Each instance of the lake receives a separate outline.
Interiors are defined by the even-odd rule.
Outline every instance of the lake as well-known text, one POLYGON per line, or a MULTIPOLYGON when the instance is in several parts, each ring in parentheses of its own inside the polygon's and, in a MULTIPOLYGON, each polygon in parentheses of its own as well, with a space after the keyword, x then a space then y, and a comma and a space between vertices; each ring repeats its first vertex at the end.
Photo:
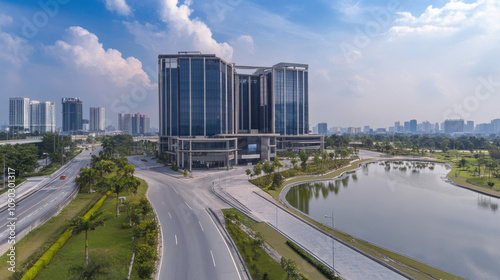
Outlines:
POLYGON ((442 164, 427 163, 411 161, 397 161, 395 162, 379 162, 367 164, 354 172, 338 179, 313 182, 291 187, 285 197, 291 206, 325 224, 331 225, 331 220, 323 217, 330 214, 334 205, 335 228, 349 234, 377 245, 402 254, 462 277, 472 279, 500 279, 500 214, 498 210, 499 200, 447 183, 446 176, 450 169, 442 164))

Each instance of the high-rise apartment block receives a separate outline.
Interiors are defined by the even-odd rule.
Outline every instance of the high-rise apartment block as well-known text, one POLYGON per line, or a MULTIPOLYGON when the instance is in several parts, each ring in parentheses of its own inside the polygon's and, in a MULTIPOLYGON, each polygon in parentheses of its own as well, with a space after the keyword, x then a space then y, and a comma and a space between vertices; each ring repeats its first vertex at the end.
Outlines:
POLYGON ((136 135, 149 133, 150 127, 150 119, 149 115, 143 114, 118 114, 118 130, 121 130, 125 134, 136 135))
POLYGON ((22 97, 11 97, 9 100, 9 126, 12 132, 28 132, 51 133, 55 132, 55 102, 43 101, 42 102, 22 97))
POLYGON ((159 55, 160 152, 165 153, 170 161, 176 161, 178 166, 190 169, 194 167, 229 166, 233 164, 255 162, 269 159, 275 156, 277 150, 285 150, 318 149, 322 148, 322 136, 309 136, 308 85, 308 64, 281 63, 268 67, 238 66, 212 54, 203 54, 199 52, 181 52, 172 55, 159 55))
POLYGON ((16 132, 29 132, 30 128, 30 99, 22 97, 11 97, 9 100, 9 126, 11 131, 16 132))
POLYGON ((83 129, 83 108, 82 101, 78 98, 62 98, 62 111, 63 123, 62 130, 65 132, 81 130, 83 129))
POLYGON ((444 132, 447 133, 463 133, 464 131, 464 120, 462 119, 446 119, 444 123, 444 132))
POLYGON ((92 131, 104 131, 105 129, 105 109, 102 107, 91 107, 90 110, 90 115, 89 130, 92 131))

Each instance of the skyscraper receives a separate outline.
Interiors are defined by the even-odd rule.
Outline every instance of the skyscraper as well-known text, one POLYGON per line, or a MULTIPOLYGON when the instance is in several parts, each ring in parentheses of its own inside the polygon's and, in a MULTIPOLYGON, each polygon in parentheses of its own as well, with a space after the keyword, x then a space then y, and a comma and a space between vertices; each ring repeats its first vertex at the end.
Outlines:
POLYGON ((318 126, 318 134, 321 134, 326 136, 328 131, 327 124, 328 123, 319 123, 318 126))
POLYGON ((102 107, 91 107, 90 110, 90 117, 89 130, 92 131, 104 131, 105 129, 105 109, 102 107))
POLYGON ((11 131, 16 132, 29 132, 30 128, 30 99, 22 97, 9 97, 9 126, 11 131))
POLYGON ((149 133, 150 127, 150 119, 149 115, 145 114, 118 114, 118 130, 121 130, 125 134, 136 135, 141 134, 145 134, 149 133))
POLYGON ((55 133, 55 102, 44 101, 40 102, 41 101, 30 100, 30 111, 31 109, 30 118, 30 128, 31 132, 37 131, 40 133, 55 133))
POLYGON ((462 119, 446 119, 444 123, 444 132, 447 133, 455 133, 464 132, 464 120, 462 119))
POLYGON ((82 130, 83 128, 83 110, 82 101, 78 98, 62 98, 62 109, 63 125, 62 127, 65 132, 71 131, 82 130))

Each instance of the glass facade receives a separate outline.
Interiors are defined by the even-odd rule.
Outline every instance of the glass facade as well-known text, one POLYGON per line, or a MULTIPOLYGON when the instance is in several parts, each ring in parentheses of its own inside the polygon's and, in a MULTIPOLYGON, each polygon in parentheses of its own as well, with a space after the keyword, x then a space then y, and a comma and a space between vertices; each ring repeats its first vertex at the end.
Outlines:
POLYGON ((159 61, 160 149, 171 162, 175 161, 180 167, 187 168, 227 167, 236 163, 252 163, 273 158, 277 149, 296 147, 308 149, 316 146, 316 142, 309 144, 302 141, 292 141, 294 137, 298 139, 309 131, 308 90, 308 66, 304 64, 280 63, 270 67, 235 66, 212 54, 203 54, 199 52, 181 52, 176 55, 159 55, 159 61), (237 73, 236 69, 254 70, 245 74, 237 73), (277 134, 286 137, 276 142, 277 134), (260 135, 254 134, 256 130, 260 135))
POLYGON ((214 55, 180 55, 173 55, 159 56, 159 70, 160 112, 161 136, 211 136, 223 133, 229 134, 234 133, 233 112, 233 66, 214 55))

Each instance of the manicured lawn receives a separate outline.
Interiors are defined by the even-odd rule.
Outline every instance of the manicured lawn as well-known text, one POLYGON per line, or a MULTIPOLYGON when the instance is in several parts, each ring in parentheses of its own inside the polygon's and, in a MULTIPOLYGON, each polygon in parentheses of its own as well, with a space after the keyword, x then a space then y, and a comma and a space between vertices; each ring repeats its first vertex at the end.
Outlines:
MULTIPOLYGON (((16 244, 16 262, 17 264, 16 271, 27 271, 38 259, 59 237, 66 229, 68 225, 67 220, 82 215, 92 207, 102 195, 97 193, 90 194, 86 193, 80 193, 66 208, 62 210, 58 216, 54 217, 41 226, 31 232, 16 244)), ((0 271, 0 279, 7 279, 12 273, 7 270, 7 257, 5 253, 0 259, 1 266, 0 271)))
MULTIPOLYGON (((105 275, 98 276, 97 279, 126 279, 134 247, 132 240, 133 232, 132 228, 123 228, 123 224, 128 224, 129 220, 125 211, 120 213, 120 217, 116 218, 116 194, 112 194, 104 201, 102 208, 98 211, 103 213, 101 217, 106 221, 104 227, 99 227, 95 230, 88 232, 89 256, 90 261, 97 260, 106 264, 105 275)), ((85 232, 73 235, 54 257, 51 262, 39 275, 36 279, 69 279, 72 277, 69 271, 72 266, 83 266, 85 258, 84 249, 84 240, 85 232)), ((119 194, 122 196, 126 196, 128 201, 138 201, 141 196, 145 196, 147 185, 142 179, 137 195, 130 193, 119 194)), ((138 279, 136 271, 133 270, 131 279, 138 279)), ((148 218, 152 218, 151 214, 148 218)))
POLYGON ((226 228, 231 237, 235 243, 247 266, 253 279, 261 279, 264 273, 268 273, 269 279, 278 280, 282 280, 286 279, 286 273, 282 267, 265 252, 261 247, 256 250, 259 252, 260 256, 257 260, 253 259, 253 252, 251 244, 252 239, 242 230, 239 227, 232 223, 227 223, 226 228))
POLYGON ((256 223, 252 229, 263 234, 265 242, 269 244, 274 249, 282 256, 288 259, 294 260, 298 267, 301 272, 310 279, 319 280, 327 280, 327 278, 317 270, 317 269, 289 247, 286 243, 287 239, 282 235, 276 231, 271 227, 265 223, 256 223))

